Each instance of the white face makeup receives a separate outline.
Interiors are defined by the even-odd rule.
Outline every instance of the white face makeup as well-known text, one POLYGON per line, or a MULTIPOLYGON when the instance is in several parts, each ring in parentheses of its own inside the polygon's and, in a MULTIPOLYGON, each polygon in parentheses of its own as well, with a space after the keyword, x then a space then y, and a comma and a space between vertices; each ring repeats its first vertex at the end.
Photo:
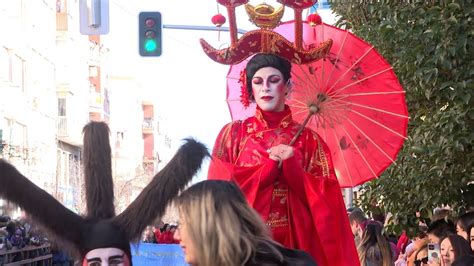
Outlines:
POLYGON ((251 81, 253 95, 255 99, 256 103, 263 111, 280 112, 284 110, 284 106, 288 89, 282 73, 278 69, 271 67, 265 67, 256 71, 251 81))
POLYGON ((100 248, 89 251, 86 255, 84 259, 83 266, 87 265, 88 266, 126 266, 130 265, 129 259, 123 250, 116 248, 100 248))
POLYGON ((174 239, 178 241, 182 249, 185 256, 185 260, 188 264, 193 265, 197 265, 197 260, 195 255, 195 251, 194 244, 192 241, 187 229, 186 223, 183 216, 181 214, 180 216, 180 223, 174 233, 174 239))

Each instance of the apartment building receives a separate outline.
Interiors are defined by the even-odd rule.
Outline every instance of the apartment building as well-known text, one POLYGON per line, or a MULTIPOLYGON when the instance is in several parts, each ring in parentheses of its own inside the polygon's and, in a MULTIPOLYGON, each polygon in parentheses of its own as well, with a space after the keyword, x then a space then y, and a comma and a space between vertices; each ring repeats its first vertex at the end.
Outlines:
MULTIPOLYGON (((145 176, 145 169, 151 169, 153 156, 145 156, 154 153, 153 137, 144 141, 145 136, 154 136, 153 112, 146 111, 148 119, 144 119, 145 109, 140 95, 134 91, 140 86, 133 78, 125 75, 111 75, 108 59, 109 48, 101 36, 87 36, 79 34, 79 0, 16 0, 0 2, 0 36, 0 157, 8 160, 36 184, 47 191, 72 210, 82 212, 85 208, 83 199, 81 162, 82 158, 82 128, 89 121, 106 121, 111 129, 111 143, 113 151, 114 173, 117 182, 116 197, 120 199, 119 205, 126 206, 143 187, 146 182, 136 180, 147 180, 155 171, 149 170, 145 176), (140 183, 125 194, 121 189, 131 180, 140 183), (121 115, 121 111, 133 114, 126 119, 121 115), (122 195, 127 195, 123 201, 122 195)), ((6 201, 0 200, 0 214, 5 212, 6 201)), ((146 103, 153 109, 153 103, 146 103)))

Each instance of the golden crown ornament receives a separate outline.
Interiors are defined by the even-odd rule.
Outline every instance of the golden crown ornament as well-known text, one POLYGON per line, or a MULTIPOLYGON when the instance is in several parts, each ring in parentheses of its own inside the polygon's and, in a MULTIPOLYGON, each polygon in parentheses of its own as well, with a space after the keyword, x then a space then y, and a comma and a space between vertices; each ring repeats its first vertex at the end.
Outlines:
POLYGON ((325 57, 330 50, 332 44, 332 40, 327 40, 319 44, 318 46, 305 49, 302 44, 302 11, 314 5, 318 0, 276 0, 283 5, 277 8, 275 8, 265 3, 254 6, 248 4, 248 0, 217 0, 218 3, 226 7, 228 15, 231 44, 228 48, 220 49, 216 49, 209 44, 204 39, 200 39, 201 46, 206 54, 213 60, 219 63, 229 65, 236 64, 257 53, 268 53, 275 54, 286 59, 295 64, 304 64, 316 61, 325 57), (285 6, 294 9, 295 31, 294 29, 295 41, 291 42, 284 37, 272 30, 278 26, 285 10, 285 6), (243 4, 250 19, 259 29, 248 31, 239 38, 237 36, 237 26, 235 14, 235 8, 243 4))

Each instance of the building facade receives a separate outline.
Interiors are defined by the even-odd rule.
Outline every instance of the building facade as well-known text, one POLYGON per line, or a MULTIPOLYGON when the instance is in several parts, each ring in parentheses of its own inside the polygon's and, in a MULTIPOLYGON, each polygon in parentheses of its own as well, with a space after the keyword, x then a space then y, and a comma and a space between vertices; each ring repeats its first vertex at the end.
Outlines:
MULTIPOLYGON (((110 50, 106 41, 102 40, 100 36, 87 36, 79 34, 79 0, 17 0, 0 2, 0 23, 7 26, 0 27, 0 157, 9 161, 34 183, 48 192, 73 211, 80 212, 85 211, 82 170, 82 128, 89 121, 104 121, 109 124, 111 131, 111 144, 113 152, 113 172, 116 183, 115 193, 119 207, 126 206, 141 190, 153 174, 156 166, 154 143, 154 103, 144 103, 136 91, 140 86, 133 77, 125 75, 113 75, 107 58, 110 50)), ((0 198, 0 214, 7 212, 6 207, 17 210, 0 198)))

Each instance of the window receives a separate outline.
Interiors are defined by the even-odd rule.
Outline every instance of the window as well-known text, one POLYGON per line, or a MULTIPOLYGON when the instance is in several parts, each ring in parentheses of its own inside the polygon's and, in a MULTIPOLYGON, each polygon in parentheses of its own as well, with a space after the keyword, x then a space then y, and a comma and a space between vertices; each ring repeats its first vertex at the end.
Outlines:
POLYGON ((0 80, 3 81, 10 81, 10 57, 7 49, 2 46, 0 48, 0 80))
POLYGON ((3 129, 0 129, 0 155, 3 154, 3 145, 4 147, 3 138, 3 129))
POLYGON ((65 13, 67 10, 66 0, 56 0, 56 12, 59 13, 65 13))
POLYGON ((10 57, 10 69, 9 78, 12 85, 19 87, 24 93, 25 89, 25 62, 22 58, 15 54, 10 57))
POLYGON ((61 117, 65 117, 66 115, 66 99, 64 98, 58 98, 58 116, 61 117))

